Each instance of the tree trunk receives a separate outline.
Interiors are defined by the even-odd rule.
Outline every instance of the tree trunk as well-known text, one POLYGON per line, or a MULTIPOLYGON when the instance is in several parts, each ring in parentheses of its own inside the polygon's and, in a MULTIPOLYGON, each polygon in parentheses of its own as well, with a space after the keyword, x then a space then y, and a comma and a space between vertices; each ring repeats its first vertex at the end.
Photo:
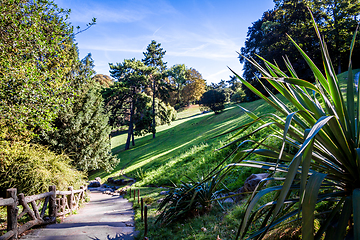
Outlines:
POLYGON ((339 56, 338 63, 338 70, 337 74, 340 74, 341 72, 341 57, 339 53, 339 55, 338 58, 339 56))
POLYGON ((132 145, 135 146, 134 137, 134 130, 132 133, 132 145))
POLYGON ((135 99, 133 99, 131 104, 130 117, 128 133, 127 142, 126 140, 125 150, 129 149, 130 147, 130 141, 133 134, 133 119, 135 104, 135 99))
POLYGON ((155 113, 155 89, 156 91, 155 86, 155 79, 153 76, 153 99, 152 108, 153 120, 152 127, 153 139, 155 138, 156 128, 155 113))

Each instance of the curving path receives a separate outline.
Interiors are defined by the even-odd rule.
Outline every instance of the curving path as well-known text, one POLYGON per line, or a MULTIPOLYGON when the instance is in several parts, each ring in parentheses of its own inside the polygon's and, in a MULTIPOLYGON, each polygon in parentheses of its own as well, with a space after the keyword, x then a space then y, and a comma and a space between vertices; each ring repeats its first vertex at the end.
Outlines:
POLYGON ((92 200, 79 210, 78 209, 78 214, 72 215, 64 219, 64 221, 60 224, 52 224, 45 227, 33 230, 27 235, 24 236, 20 239, 53 240, 58 240, 62 239, 69 240, 130 240, 134 239, 134 222, 133 217, 134 213, 132 209, 132 204, 122 197, 109 195, 97 191, 95 192, 90 192, 90 199, 92 200))

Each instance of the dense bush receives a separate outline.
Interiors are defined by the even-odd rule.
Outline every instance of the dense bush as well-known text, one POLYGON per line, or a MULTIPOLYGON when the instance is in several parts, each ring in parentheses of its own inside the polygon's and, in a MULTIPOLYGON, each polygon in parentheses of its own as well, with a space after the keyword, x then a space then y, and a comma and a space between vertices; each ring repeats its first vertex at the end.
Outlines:
POLYGON ((60 154, 65 152, 72 160, 72 164, 77 168, 81 170, 87 171, 101 168, 109 171, 119 161, 111 153, 109 137, 112 128, 108 124, 109 119, 108 114, 104 113, 103 103, 103 99, 100 93, 96 88, 91 88, 84 96, 77 98, 75 102, 66 106, 63 112, 60 113, 54 123, 54 130, 46 132, 41 136, 41 143, 50 146, 50 149, 60 154))
POLYGON ((56 116, 60 109, 68 101, 68 94, 72 91, 69 87, 69 75, 78 60, 78 54, 73 39, 72 27, 66 22, 69 12, 59 8, 52 1, 40 0, 27 1, 23 0, 15 0, 13 1, 1 1, 0 14, 0 107, 1 122, 0 126, 1 138, 7 140, 30 140, 39 128, 44 129, 50 129, 50 123, 56 116))
POLYGON ((43 146, 34 144, 27 144, 19 142, 13 142, 11 143, 2 141, 4 142, 0 142, 0 190, 2 194, 9 188, 17 188, 19 193, 23 193, 27 195, 35 194, 48 191, 48 186, 52 185, 56 185, 57 189, 67 190, 68 185, 78 189, 80 185, 84 183, 85 177, 83 173, 73 169, 70 163, 70 158, 65 155, 57 155, 43 146))
POLYGON ((200 100, 200 105, 206 108, 208 108, 215 112, 215 114, 217 114, 224 110, 225 106, 224 105, 226 98, 225 94, 221 91, 215 90, 209 90, 203 94, 200 100))
POLYGON ((231 97, 231 101, 234 102, 238 103, 243 102, 246 96, 246 95, 243 89, 239 88, 231 97))

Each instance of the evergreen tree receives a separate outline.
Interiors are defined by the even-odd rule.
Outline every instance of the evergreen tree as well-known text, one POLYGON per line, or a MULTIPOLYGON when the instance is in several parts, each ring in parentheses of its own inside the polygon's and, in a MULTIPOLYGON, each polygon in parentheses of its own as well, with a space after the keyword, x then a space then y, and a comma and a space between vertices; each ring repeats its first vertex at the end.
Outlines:
POLYGON ((129 149, 131 138, 134 146, 134 141, 133 137, 134 133, 135 115, 143 105, 139 104, 144 99, 142 92, 149 83, 149 77, 153 72, 154 68, 146 66, 143 62, 130 59, 131 60, 126 60, 122 63, 117 63, 116 65, 110 64, 110 71, 111 77, 117 79, 117 82, 107 90, 105 90, 104 95, 106 98, 106 104, 109 111, 111 111, 112 117, 112 123, 122 124, 121 119, 117 119, 116 112, 120 111, 124 113, 123 120, 128 121, 128 135, 125 147, 125 150, 129 149))
POLYGON ((65 153, 71 158, 74 166, 81 170, 88 171, 102 168, 108 171, 119 161, 111 155, 111 150, 109 136, 111 129, 109 125, 109 116, 105 112, 103 99, 98 86, 91 78, 94 73, 93 67, 94 65, 90 53, 84 59, 80 61, 77 69, 73 71, 71 86, 74 90, 74 95, 69 103, 64 106, 53 123, 53 128, 49 131, 43 130, 41 136, 37 141, 45 145, 50 146, 50 149, 58 153, 65 153))
POLYGON ((64 111, 61 112, 54 123, 56 130, 48 133, 43 136, 42 143, 46 143, 54 151, 60 153, 66 153, 72 160, 74 166, 83 171, 88 171, 98 169, 111 170, 118 162, 117 158, 112 156, 109 138, 111 127, 108 125, 109 117, 104 111, 103 99, 99 90, 93 87, 86 94, 79 98, 71 105, 67 105, 64 111))
POLYGON ((154 71, 150 78, 152 83, 152 128, 153 138, 155 138, 156 130, 156 123, 155 119, 156 115, 155 106, 155 98, 162 98, 160 92, 164 92, 163 90, 167 88, 167 84, 164 80, 164 75, 162 74, 166 67, 166 63, 162 60, 166 52, 161 47, 161 43, 157 43, 154 39, 150 43, 147 48, 147 52, 143 52, 145 58, 142 61, 148 66, 152 67, 157 71, 154 71))

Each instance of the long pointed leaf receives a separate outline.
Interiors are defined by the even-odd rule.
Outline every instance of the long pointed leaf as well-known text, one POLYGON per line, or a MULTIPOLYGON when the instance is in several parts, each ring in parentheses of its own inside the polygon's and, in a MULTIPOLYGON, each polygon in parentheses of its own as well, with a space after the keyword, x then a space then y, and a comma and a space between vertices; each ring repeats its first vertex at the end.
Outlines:
POLYGON ((338 224, 336 228, 335 239, 344 239, 346 231, 346 228, 348 224, 352 211, 352 199, 351 197, 347 197, 344 204, 339 220, 338 224))
POLYGON ((324 178, 325 178, 326 174, 318 173, 316 173, 312 175, 311 176, 306 187, 304 199, 304 201, 302 205, 302 235, 303 239, 311 240, 314 239, 314 213, 315 207, 317 200, 320 187, 324 178))
POLYGON ((358 188, 354 190, 352 195, 353 211, 354 229, 354 239, 360 239, 360 201, 360 189, 358 188))

